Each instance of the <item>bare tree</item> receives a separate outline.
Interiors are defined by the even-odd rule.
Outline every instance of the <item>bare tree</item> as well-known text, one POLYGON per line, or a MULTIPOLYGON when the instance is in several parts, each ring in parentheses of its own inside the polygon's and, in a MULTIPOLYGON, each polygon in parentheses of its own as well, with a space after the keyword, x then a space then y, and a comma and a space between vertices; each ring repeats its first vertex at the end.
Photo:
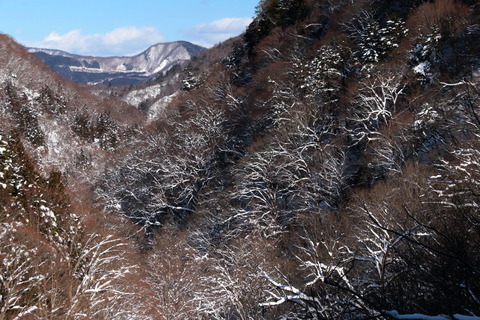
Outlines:
POLYGON ((203 261, 195 256, 195 250, 187 244, 181 232, 172 228, 165 227, 161 235, 157 236, 154 251, 148 256, 148 275, 146 280, 147 284, 152 290, 155 303, 155 310, 157 314, 168 319, 176 320, 185 319, 201 318, 201 311, 198 306, 199 302, 194 300, 195 295, 199 290, 199 279, 201 275, 203 261))
POLYGON ((196 260, 203 266, 202 272, 199 278, 199 290, 195 293, 193 300, 197 305, 201 315, 205 318, 212 319, 223 319, 233 317, 244 320, 251 319, 263 319, 261 310, 257 306, 263 295, 262 288, 265 282, 261 277, 260 269, 268 267, 269 262, 265 258, 269 256, 274 248, 270 246, 269 242, 253 235, 249 241, 236 241, 232 239, 231 244, 215 248, 209 252, 198 252, 196 260))
POLYGON ((17 231, 25 226, 20 222, 13 223, 2 223, 0 234, 0 257, 1 261, 0 268, 0 319, 19 319, 28 314, 33 314, 39 311, 41 307, 40 287, 44 284, 46 277, 34 264, 34 258, 38 251, 34 248, 30 248, 19 242, 17 231))
POLYGON ((357 141, 368 141, 378 139, 378 129, 381 125, 389 123, 396 111, 400 97, 404 94, 405 86, 401 78, 397 75, 380 75, 374 79, 365 81, 357 97, 355 113, 351 120, 353 123, 353 128, 352 133, 357 141))
POLYGON ((70 299, 70 303, 66 312, 65 317, 69 319, 105 319, 105 316, 113 314, 115 319, 129 318, 129 316, 135 314, 134 310, 127 309, 122 300, 126 300, 133 293, 125 291, 122 282, 135 268, 135 266, 127 263, 126 254, 124 248, 127 245, 123 242, 110 236, 102 237, 97 234, 91 234, 82 248, 72 267, 72 276, 78 280, 72 282, 69 289, 70 299))
POLYGON ((195 210, 198 195, 203 185, 207 184, 214 173, 212 157, 224 138, 221 133, 223 113, 213 108, 198 105, 193 102, 188 102, 188 107, 192 114, 175 128, 168 132, 161 132, 145 136, 143 141, 139 141, 134 151, 115 168, 107 171, 101 187, 97 193, 109 209, 120 212, 135 222, 149 228, 153 225, 158 225, 167 219, 183 221, 187 215, 195 210))

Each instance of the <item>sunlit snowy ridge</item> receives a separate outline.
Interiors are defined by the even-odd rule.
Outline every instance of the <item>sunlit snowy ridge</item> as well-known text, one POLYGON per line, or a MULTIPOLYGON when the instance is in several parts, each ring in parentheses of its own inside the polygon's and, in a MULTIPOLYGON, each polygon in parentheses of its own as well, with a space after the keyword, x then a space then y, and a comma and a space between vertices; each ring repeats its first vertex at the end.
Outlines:
POLYGON ((120 57, 103 57, 81 56, 58 50, 30 48, 29 52, 34 53, 54 70, 64 77, 73 81, 84 84, 109 83, 135 84, 143 81, 158 73, 167 71, 173 66, 189 60, 196 54, 202 52, 205 48, 183 41, 178 42, 162 43, 154 45, 137 55, 120 57))

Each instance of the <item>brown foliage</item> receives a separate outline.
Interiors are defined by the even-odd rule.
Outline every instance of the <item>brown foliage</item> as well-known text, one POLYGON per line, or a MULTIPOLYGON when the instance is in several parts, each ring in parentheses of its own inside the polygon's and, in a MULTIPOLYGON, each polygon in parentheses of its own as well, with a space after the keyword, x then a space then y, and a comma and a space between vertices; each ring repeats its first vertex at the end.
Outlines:
POLYGON ((422 34, 427 34, 435 28, 439 28, 441 33, 441 34, 451 36, 459 33, 465 30, 470 13, 470 7, 458 1, 442 0, 435 0, 432 2, 427 2, 415 9, 406 22, 406 26, 410 31, 413 37, 422 34))

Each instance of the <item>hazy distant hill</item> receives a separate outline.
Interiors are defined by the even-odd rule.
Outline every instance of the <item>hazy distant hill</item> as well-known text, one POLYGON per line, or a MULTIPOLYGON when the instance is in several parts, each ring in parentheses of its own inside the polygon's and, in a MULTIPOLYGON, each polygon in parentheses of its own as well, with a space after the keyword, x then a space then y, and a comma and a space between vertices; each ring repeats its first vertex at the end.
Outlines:
POLYGON ((42 60, 63 77, 78 83, 85 84, 136 84, 146 80, 155 74, 167 70, 173 66, 182 62, 190 60, 193 56, 205 50, 206 49, 188 42, 178 41, 179 42, 162 43, 152 46, 143 52, 134 56, 114 57, 98 57, 75 55, 64 51, 47 49, 31 48, 28 51, 35 54, 42 60))

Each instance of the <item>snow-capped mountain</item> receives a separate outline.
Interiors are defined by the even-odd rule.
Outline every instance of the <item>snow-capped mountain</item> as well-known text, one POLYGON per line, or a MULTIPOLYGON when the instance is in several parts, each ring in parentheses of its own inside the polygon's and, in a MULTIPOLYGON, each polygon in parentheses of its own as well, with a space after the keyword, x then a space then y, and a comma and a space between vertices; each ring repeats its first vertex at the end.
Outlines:
POLYGON ((205 48, 183 41, 163 43, 153 45, 142 53, 132 56, 98 57, 77 55, 59 50, 31 48, 28 51, 35 54, 42 60, 63 77, 78 83, 85 84, 136 84, 146 80, 156 74, 162 72, 166 71, 175 65, 189 60, 195 55, 205 50, 205 48))

